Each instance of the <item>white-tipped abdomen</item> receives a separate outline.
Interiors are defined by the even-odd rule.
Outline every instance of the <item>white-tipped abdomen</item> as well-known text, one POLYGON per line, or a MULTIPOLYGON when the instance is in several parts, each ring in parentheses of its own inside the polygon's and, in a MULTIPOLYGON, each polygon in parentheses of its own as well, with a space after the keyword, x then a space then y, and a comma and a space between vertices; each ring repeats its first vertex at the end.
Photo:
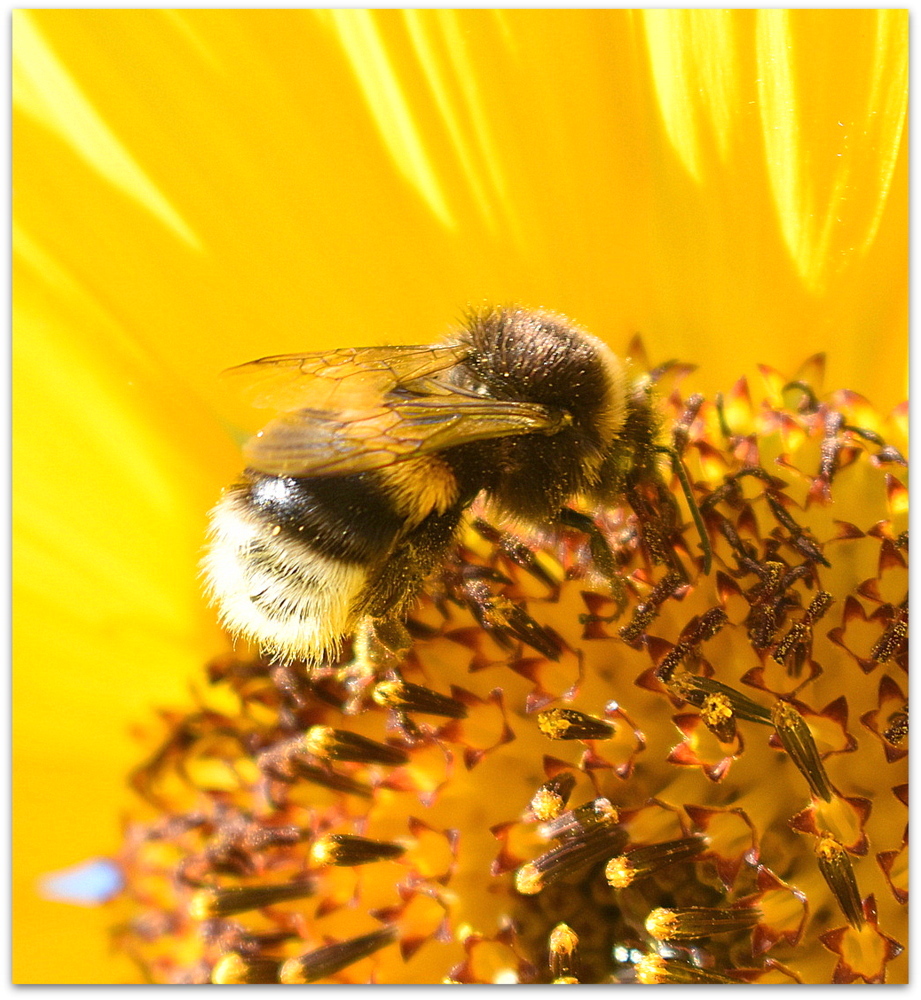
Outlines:
POLYGON ((321 555, 258 516, 238 493, 229 490, 211 512, 209 548, 202 564, 210 599, 218 607, 221 623, 233 633, 259 645, 264 654, 283 662, 299 659, 315 664, 338 654, 342 637, 353 630, 357 619, 353 610, 367 580, 365 568, 321 555))

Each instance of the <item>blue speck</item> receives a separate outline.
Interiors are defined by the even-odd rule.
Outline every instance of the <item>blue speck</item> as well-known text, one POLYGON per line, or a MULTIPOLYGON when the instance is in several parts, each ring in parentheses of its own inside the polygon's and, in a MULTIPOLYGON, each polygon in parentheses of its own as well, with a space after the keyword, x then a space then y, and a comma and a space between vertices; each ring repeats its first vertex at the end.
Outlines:
POLYGON ((79 905, 92 906, 107 902, 123 889, 124 881, 121 870, 112 860, 97 858, 43 876, 39 882, 40 893, 47 898, 61 902, 79 905))

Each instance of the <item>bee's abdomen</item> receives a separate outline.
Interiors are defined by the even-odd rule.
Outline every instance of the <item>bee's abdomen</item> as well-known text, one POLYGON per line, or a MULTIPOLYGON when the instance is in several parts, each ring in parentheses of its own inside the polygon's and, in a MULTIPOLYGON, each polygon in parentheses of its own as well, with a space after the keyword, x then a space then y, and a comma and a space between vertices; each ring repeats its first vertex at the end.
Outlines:
POLYGON ((371 567, 389 552, 404 522, 370 480, 373 473, 333 479, 303 479, 254 476, 227 491, 211 514, 211 545, 203 563, 209 589, 225 626, 282 660, 301 659, 316 663, 338 652, 341 636, 354 628, 371 567))
POLYGON ((302 478, 256 476, 245 486, 237 487, 239 504, 245 505, 273 533, 324 557, 348 563, 368 564, 388 550, 403 527, 404 519, 381 488, 378 474, 373 472, 344 477, 302 478))

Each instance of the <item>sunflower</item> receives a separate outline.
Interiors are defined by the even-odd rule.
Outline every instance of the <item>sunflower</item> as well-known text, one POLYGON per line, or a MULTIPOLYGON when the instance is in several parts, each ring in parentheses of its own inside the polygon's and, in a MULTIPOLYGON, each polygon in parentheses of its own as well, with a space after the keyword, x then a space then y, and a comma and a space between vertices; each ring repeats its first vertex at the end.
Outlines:
MULTIPOLYGON (((252 415, 219 395, 215 372, 253 356, 370 343, 434 342, 467 304, 517 301, 569 313, 620 351, 666 364, 662 395, 670 422, 687 429, 690 471, 703 504, 755 444, 771 478, 758 492, 759 559, 792 567, 789 546, 769 560, 771 531, 799 538, 780 510, 822 545, 847 551, 805 584, 755 661, 739 601, 767 615, 782 579, 698 588, 690 604, 663 597, 659 617, 621 638, 604 605, 561 599, 549 624, 573 652, 533 664, 530 686, 512 682, 490 635, 445 670, 474 700, 450 733, 451 767, 411 755, 416 813, 379 813, 380 829, 358 833, 346 808, 339 827, 312 831, 414 846, 381 862, 445 891, 417 892, 398 915, 367 866, 343 869, 328 912, 349 924, 343 901, 366 892, 352 939, 401 922, 401 946, 412 940, 417 982, 519 976, 552 951, 559 978, 578 978, 562 956, 575 952, 589 969, 606 948, 631 947, 646 932, 629 921, 616 941, 591 942, 584 927, 553 933, 548 896, 509 889, 516 872, 553 851, 554 838, 521 817, 537 787, 573 772, 577 805, 603 798, 635 817, 619 856, 707 836, 707 860, 685 860, 687 905, 758 907, 757 921, 733 933, 794 951, 798 917, 815 895, 810 957, 777 959, 810 982, 880 975, 902 982, 904 850, 898 818, 900 750, 902 596, 903 439, 907 308, 907 14, 903 11, 53 11, 14 14, 14 979, 18 982, 117 982, 138 975, 127 956, 109 952, 110 907, 71 908, 35 892, 40 875, 94 855, 125 856, 119 817, 139 809, 125 778, 139 763, 138 737, 162 744, 197 713, 240 714, 242 673, 255 691, 266 684, 251 661, 224 660, 210 687, 201 665, 229 647, 199 595, 196 570, 207 508, 238 469, 237 442, 252 415), (580 759, 546 747, 535 714, 557 707, 616 724, 615 752, 588 748, 609 765, 572 770, 580 759), (759 808, 757 754, 784 754, 785 778, 807 796, 788 837, 759 808), (616 695, 632 723, 608 717, 602 648, 619 644, 638 660, 616 695), (770 833, 777 839, 763 882, 727 898, 725 880, 770 833), (746 666, 701 687, 709 641, 735 651, 742 635, 746 666), (815 472, 831 414, 841 415, 834 477, 815 472), (727 709, 748 749, 727 753, 707 725, 727 709), (664 747, 673 783, 628 783, 664 747), (758 738, 757 710, 736 699, 744 695, 771 716, 777 750, 758 738), (718 603, 729 622, 711 641, 695 630, 718 603), (662 663, 685 643, 681 664, 679 691, 662 679, 662 663), (685 811, 670 824, 644 803, 651 796, 685 811), (584 675, 571 704, 560 698, 580 679, 565 672, 582 655, 584 675), (483 808, 483 788, 501 788, 504 809, 483 808), (726 803, 726 781, 740 787, 739 816, 726 803), (580 614, 609 638, 583 639, 580 614), (805 875, 802 845, 814 841, 817 860, 805 875), (847 889, 850 868, 860 889, 859 914, 847 889), (735 444, 728 456, 716 393, 735 444), (812 604, 821 589, 835 598, 828 610, 812 604), (800 724, 821 737, 815 757, 800 724), (700 392, 707 401, 687 418, 688 401, 700 392), (494 861, 501 892, 486 886, 494 861), (592 787, 595 770, 615 783, 592 787)), ((446 632, 434 593, 420 609, 419 682, 446 632)), ((356 974, 403 975, 387 935, 356 974)), ((726 493, 703 511, 711 532, 728 516, 726 493)), ((350 730, 326 701, 310 725, 350 730)), ((485 566, 494 557, 482 538, 457 557, 485 566)), ((722 969, 742 967, 733 945, 714 952, 722 969)), ((668 976, 689 975, 681 958, 657 956, 668 976)), ((541 600, 512 576, 510 602, 541 600)), ((541 554, 576 572, 580 557, 568 551, 541 554)), ((195 787, 219 781, 209 764, 195 787)), ((256 720, 280 738, 278 718, 256 720)), ((754 501, 745 476, 740 503, 754 501)))

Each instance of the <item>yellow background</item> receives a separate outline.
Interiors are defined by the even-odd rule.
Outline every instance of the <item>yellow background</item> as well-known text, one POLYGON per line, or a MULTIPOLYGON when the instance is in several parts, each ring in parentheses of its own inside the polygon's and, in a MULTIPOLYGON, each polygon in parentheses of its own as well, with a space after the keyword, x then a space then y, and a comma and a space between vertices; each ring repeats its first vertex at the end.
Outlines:
POLYGON ((905 395, 907 300, 907 13, 903 11, 60 11, 14 13, 14 977, 15 982, 113 982, 134 975, 127 962, 108 954, 104 930, 111 914, 42 900, 34 889, 40 874, 116 849, 120 813, 129 803, 123 776, 140 753, 129 729, 147 724, 157 705, 183 703, 205 660, 225 646, 199 596, 196 565, 208 507, 236 471, 238 427, 255 419, 219 393, 217 371, 260 355, 328 347, 437 340, 469 303, 515 301, 565 312, 621 350, 639 332, 652 364, 677 357, 700 365, 694 386, 714 392, 766 363, 791 376, 810 354, 828 352, 826 388, 849 386, 888 410, 905 395))

